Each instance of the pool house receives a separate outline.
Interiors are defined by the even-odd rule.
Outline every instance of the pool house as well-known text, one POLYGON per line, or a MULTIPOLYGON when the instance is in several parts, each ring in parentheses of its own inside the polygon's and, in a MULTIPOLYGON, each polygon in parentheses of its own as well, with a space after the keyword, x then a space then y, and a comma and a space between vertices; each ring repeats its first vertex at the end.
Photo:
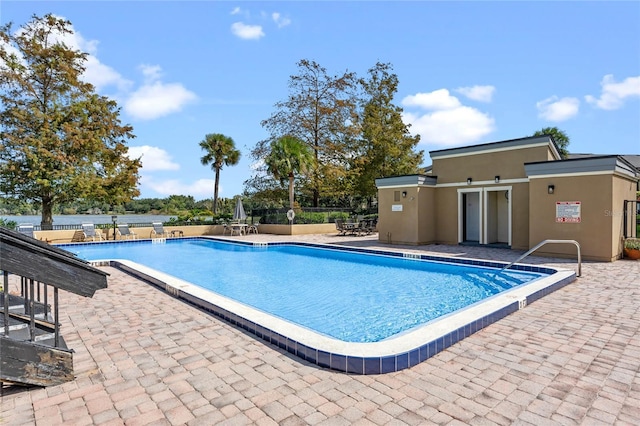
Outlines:
MULTIPOLYGON (((503 247, 527 251, 545 239, 578 241, 584 260, 613 261, 622 257, 624 238, 636 234, 636 193, 639 189, 639 156, 605 155, 583 155, 562 159, 551 136, 537 136, 469 146, 431 151, 432 165, 424 174, 377 178, 379 219, 378 224, 379 240, 385 243, 419 245, 436 243, 503 247)), ((570 244, 548 244, 535 251, 539 255, 567 257, 576 255, 576 248, 570 244)))

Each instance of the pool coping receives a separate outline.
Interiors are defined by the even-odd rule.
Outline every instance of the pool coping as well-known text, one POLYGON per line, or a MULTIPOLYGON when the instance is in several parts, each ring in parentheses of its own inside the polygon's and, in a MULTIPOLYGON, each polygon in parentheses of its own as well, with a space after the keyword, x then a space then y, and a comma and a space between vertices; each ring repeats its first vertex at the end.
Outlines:
MULTIPOLYGON (((110 265, 152 284, 173 296, 205 310, 269 343, 318 366, 353 374, 382 374, 403 370, 424 361, 461 340, 577 279, 573 271, 516 263, 511 269, 545 273, 550 275, 503 292, 464 308, 378 342, 364 343, 346 342, 319 333, 172 276, 132 261, 121 259, 91 261, 94 266, 110 265)), ((509 263, 466 258, 452 258, 448 257, 300 242, 259 242, 232 241, 210 237, 185 237, 180 239, 205 239, 234 244, 264 247, 278 245, 300 246, 404 258, 487 267, 502 268, 509 263)), ((135 241, 148 243, 150 239, 135 241)))

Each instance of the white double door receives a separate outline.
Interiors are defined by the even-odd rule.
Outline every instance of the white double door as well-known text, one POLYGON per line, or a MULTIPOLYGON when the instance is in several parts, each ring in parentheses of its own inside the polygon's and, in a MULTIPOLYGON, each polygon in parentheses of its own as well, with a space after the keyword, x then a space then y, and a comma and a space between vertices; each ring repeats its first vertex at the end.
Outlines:
POLYGON ((458 242, 475 242, 481 244, 490 244, 495 243, 511 245, 511 187, 489 187, 485 188, 458 189, 458 242))

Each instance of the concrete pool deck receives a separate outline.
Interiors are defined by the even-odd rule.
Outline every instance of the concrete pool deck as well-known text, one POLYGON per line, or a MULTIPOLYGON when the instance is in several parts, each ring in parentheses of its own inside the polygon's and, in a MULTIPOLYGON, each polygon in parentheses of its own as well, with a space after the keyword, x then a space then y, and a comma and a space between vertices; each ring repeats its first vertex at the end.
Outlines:
MULTIPOLYGON (((620 261, 612 263, 583 263, 581 278, 459 342, 422 363, 400 372, 369 376, 351 375, 322 369, 263 342, 237 328, 112 268, 104 268, 110 273, 108 289, 98 291, 92 300, 61 292, 60 306, 63 337, 74 351, 75 381, 49 388, 2 387, 0 424, 16 425, 43 424, 177 425, 182 424, 327 424, 640 424, 640 261, 620 261)), ((253 235, 229 238, 253 241, 307 241, 496 260, 512 261, 521 253, 506 250, 456 246, 390 246, 377 242, 377 236, 364 237, 253 235)), ((524 262, 562 268, 576 268, 575 260, 530 257, 524 262)))

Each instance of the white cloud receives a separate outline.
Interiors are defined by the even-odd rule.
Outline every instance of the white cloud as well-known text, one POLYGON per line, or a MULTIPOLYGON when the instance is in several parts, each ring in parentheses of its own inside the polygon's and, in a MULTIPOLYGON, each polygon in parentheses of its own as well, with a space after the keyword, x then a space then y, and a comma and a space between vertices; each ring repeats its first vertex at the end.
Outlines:
POLYGON ((262 158, 250 164, 250 169, 255 171, 261 168, 265 165, 265 160, 262 158))
POLYGON ((468 106, 461 106, 456 108, 443 110, 421 115, 419 114, 405 113, 403 117, 404 121, 411 124, 410 131, 414 134, 419 134, 421 138, 420 142, 448 146, 458 145, 475 142, 495 130, 495 120, 488 115, 468 106))
POLYGON ((133 146, 128 148, 128 156, 131 158, 141 158, 142 166, 142 172, 165 170, 180 170, 180 165, 173 162, 171 157, 164 149, 146 145, 141 146, 133 146))
POLYGON ((98 92, 110 86, 115 86, 120 91, 127 91, 132 87, 133 83, 129 80, 125 79, 122 75, 112 68, 100 62, 96 56, 88 56, 85 70, 83 74, 83 80, 92 84, 98 92))
POLYGON ((231 15, 235 15, 240 14, 242 13, 242 9, 239 7, 235 7, 230 13, 231 15))
MULTIPOLYGON (((175 179, 157 180, 149 176, 143 176, 140 180, 141 186, 148 188, 162 195, 166 196, 179 194, 184 195, 191 195, 198 198, 200 196, 208 198, 213 197, 214 179, 200 179, 190 183, 185 183, 175 179)), ((222 186, 219 186, 219 193, 223 192, 222 186)))
POLYGON ((160 79, 162 75, 162 68, 158 65, 151 65, 143 64, 138 67, 141 71, 144 77, 146 82, 154 82, 160 79))
POLYGON ((625 99, 631 97, 640 97, 640 76, 627 78, 621 82, 615 82, 613 75, 609 74, 604 76, 601 82, 602 90, 600 98, 596 98, 590 95, 585 96, 586 101, 594 105, 598 108, 608 110, 614 110, 622 107, 625 99))
POLYGON ((231 25, 231 30, 234 35, 242 39, 251 40, 255 39, 259 39, 265 36, 265 34, 263 31, 262 26, 258 25, 248 25, 241 22, 236 22, 231 25))
POLYGON ((164 83, 159 80, 162 74, 160 66, 143 65, 139 67, 145 79, 144 85, 128 95, 124 103, 124 110, 129 114, 138 119, 145 120, 155 119, 161 117, 180 111, 185 105, 196 100, 197 96, 179 83, 164 83))
POLYGON ((552 96, 536 103, 538 111, 538 117, 539 117, 548 121, 558 122, 565 121, 577 115, 579 110, 580 101, 576 98, 569 97, 559 98, 556 96, 552 96))
MULTIPOLYGON (((9 55, 14 54, 19 62, 24 65, 25 64, 24 59, 20 51, 11 44, 7 44, 7 43, 0 39, 0 47, 4 48, 4 49, 9 55)), ((0 57, 0 67, 4 67, 5 63, 0 57)))
MULTIPOLYGON (((51 39, 54 43, 58 42, 63 43, 70 48, 76 50, 84 52, 88 54, 85 64, 85 69, 81 77, 84 82, 92 83, 98 92, 109 86, 114 86, 120 91, 126 90, 132 85, 131 81, 126 79, 111 67, 100 62, 97 56, 99 42, 96 40, 88 40, 84 38, 80 32, 76 31, 72 24, 68 28, 71 32, 62 34, 58 32, 52 32, 51 39)), ((20 57, 20 52, 11 45, 4 45, 9 51, 15 53, 20 57)), ((21 28, 16 31, 16 36, 24 32, 24 28, 21 28)), ((57 18, 66 19, 66 18, 56 15, 57 18)))
MULTIPOLYGON (((51 36, 54 42, 61 42, 73 49, 87 53, 87 59, 84 64, 85 70, 81 78, 85 81, 93 84, 97 92, 103 92, 106 88, 115 87, 118 92, 115 96, 122 105, 124 110, 135 118, 140 119, 155 119, 181 110, 187 104, 197 99, 196 95, 179 83, 164 83, 160 81, 162 74, 162 68, 158 65, 143 65, 139 67, 144 79, 144 84, 132 93, 133 82, 125 78, 113 68, 100 62, 97 56, 99 42, 95 40, 87 40, 71 26, 68 27, 72 32, 63 34, 55 33, 51 36)), ((7 45, 7 49, 19 54, 13 46, 7 45)), ((18 34, 24 30, 20 28, 18 34)))
POLYGON ((289 18, 283 17, 282 17, 280 13, 276 12, 273 12, 271 16, 273 20, 276 24, 278 28, 282 28, 286 26, 290 25, 291 21, 289 18))
POLYGON ((488 85, 483 86, 475 85, 477 86, 465 87, 461 87, 454 90, 457 92, 465 96, 470 99, 481 102, 492 102, 492 97, 495 91, 495 87, 488 85))
POLYGON ((415 107, 431 111, 426 113, 420 111, 416 112, 406 111, 403 115, 403 121, 411 125, 410 129, 411 133, 421 135, 421 144, 430 144, 450 146, 475 142, 495 130, 495 121, 489 115, 471 107, 462 105, 458 98, 451 95, 447 89, 440 89, 432 92, 406 96, 402 101, 403 107, 415 107))
POLYGON ((440 89, 432 92, 406 96, 402 101, 403 106, 415 107, 419 107, 424 109, 433 110, 450 109, 459 107, 461 105, 459 101, 456 97, 450 95, 449 91, 446 89, 440 89))

